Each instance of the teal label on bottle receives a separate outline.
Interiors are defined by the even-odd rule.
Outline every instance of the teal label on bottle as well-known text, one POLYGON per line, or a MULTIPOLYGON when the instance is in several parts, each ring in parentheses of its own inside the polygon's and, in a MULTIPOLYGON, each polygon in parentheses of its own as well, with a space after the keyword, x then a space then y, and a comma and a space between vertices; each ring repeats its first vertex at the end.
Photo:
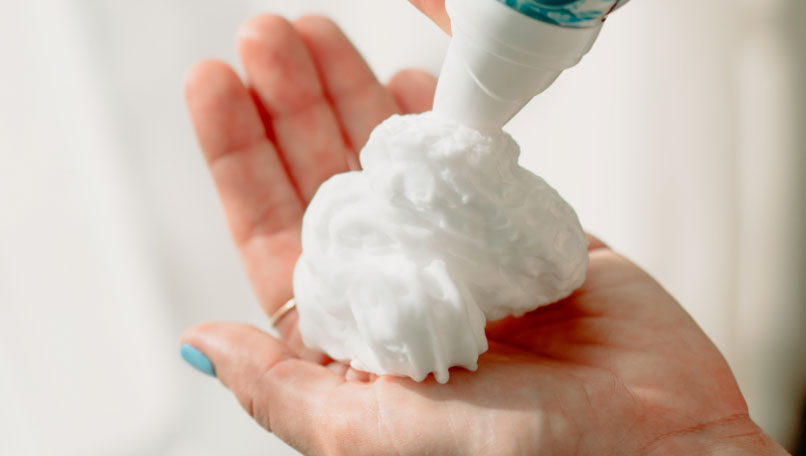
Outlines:
POLYGON ((496 0, 522 13, 545 22, 566 27, 587 27, 594 26, 603 21, 606 16, 612 11, 626 3, 629 0, 496 0))

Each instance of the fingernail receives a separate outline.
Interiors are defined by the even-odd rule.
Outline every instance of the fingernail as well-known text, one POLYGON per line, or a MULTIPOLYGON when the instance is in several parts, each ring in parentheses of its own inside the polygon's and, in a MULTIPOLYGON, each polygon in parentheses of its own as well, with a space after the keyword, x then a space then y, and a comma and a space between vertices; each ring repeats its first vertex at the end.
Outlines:
POLYGON ((186 343, 181 345, 180 350, 180 354, 185 361, 193 367, 201 372, 214 377, 216 376, 215 370, 211 362, 201 351, 186 343))

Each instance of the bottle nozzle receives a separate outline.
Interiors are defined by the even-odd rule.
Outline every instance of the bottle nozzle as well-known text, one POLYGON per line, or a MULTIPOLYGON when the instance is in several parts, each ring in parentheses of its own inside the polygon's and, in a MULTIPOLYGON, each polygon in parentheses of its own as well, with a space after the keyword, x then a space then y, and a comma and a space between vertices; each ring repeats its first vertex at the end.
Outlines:
POLYGON ((481 131, 494 131, 500 129, 537 94, 548 88, 563 70, 574 65, 588 52, 599 33, 601 25, 585 28, 568 28, 542 22, 522 14, 494 0, 447 0, 446 7, 451 18, 453 35, 441 72, 435 96, 434 110, 437 114, 481 131))

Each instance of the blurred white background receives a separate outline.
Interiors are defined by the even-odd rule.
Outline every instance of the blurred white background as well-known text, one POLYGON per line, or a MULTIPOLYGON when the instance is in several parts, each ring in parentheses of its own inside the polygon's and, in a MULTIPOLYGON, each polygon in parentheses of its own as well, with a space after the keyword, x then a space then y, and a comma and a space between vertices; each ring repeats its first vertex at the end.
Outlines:
MULTIPOLYGON (((404 0, 137 0, 1 0, 0 31, 0 455, 219 455, 296 454, 252 422, 223 387, 186 367, 178 355, 177 339, 186 326, 208 319, 243 320, 266 326, 229 240, 219 203, 198 150, 183 104, 183 76, 198 59, 215 56, 235 63, 234 35, 240 23, 257 13, 274 12, 296 17, 307 12, 327 13, 340 23, 383 80, 405 67, 420 67, 437 73, 448 39, 404 0)), ((689 311, 727 356, 758 424, 794 452, 806 389, 806 187, 806 2, 799 0, 636 0, 610 18, 590 55, 521 113, 508 128, 523 147, 523 164, 547 179, 576 207, 584 226, 649 270, 689 311)))

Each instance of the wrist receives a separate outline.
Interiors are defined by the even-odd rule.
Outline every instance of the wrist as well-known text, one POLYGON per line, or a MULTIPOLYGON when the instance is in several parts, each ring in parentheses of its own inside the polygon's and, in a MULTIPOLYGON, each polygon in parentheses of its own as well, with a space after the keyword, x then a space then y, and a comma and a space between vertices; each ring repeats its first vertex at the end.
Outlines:
POLYGON ((788 455, 789 453, 762 430, 745 414, 730 417, 668 434, 653 440, 642 453, 653 456, 658 455, 685 455, 692 454, 717 456, 728 455, 732 456, 755 455, 771 456, 788 455))

